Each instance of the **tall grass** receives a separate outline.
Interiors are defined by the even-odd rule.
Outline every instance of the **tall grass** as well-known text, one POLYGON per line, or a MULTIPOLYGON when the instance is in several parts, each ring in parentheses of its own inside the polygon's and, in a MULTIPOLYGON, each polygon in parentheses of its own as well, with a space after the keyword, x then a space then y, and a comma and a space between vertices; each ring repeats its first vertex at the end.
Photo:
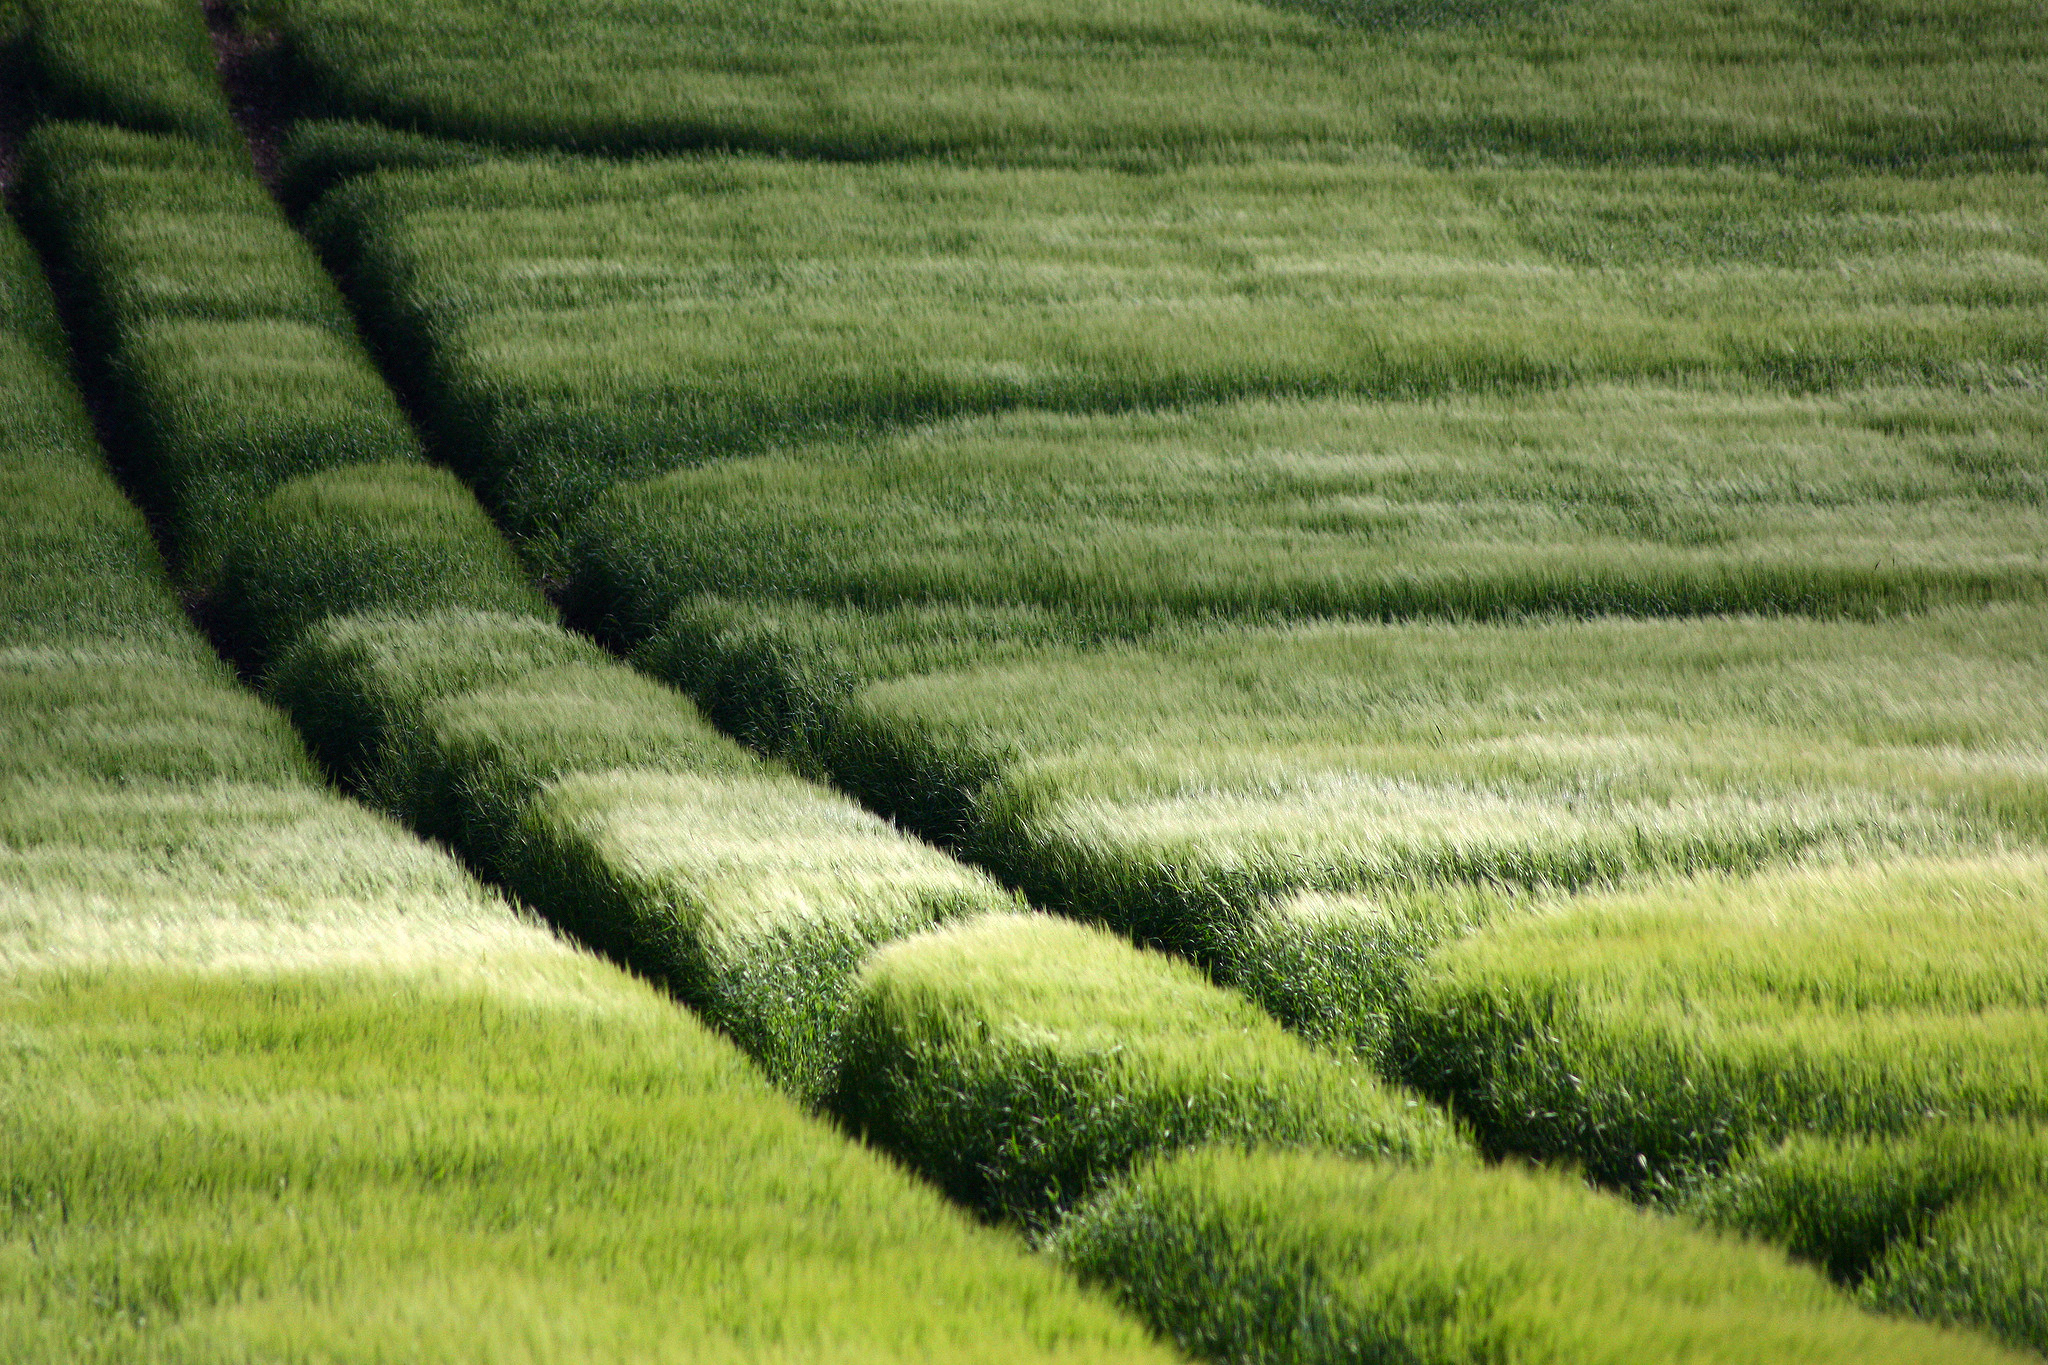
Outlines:
POLYGON ((1450 1096, 1492 1148, 1575 1159, 1601 1180, 1632 1184, 1679 1181, 1794 1133, 1907 1135, 1930 1121, 2003 1118, 2039 1122, 2048 1112, 2040 1062, 2048 1025, 2048 982, 2041 945, 2048 934, 2048 869, 2035 854, 1971 860, 1921 860, 1733 878, 1707 877, 1650 889, 1585 897, 1541 914, 1508 918, 1440 950, 1410 980, 1394 1026, 1402 1069, 1450 1096))
POLYGON ((504 0, 264 0, 255 10, 283 29, 312 109, 483 141, 634 153, 708 146, 854 159, 948 153, 1037 162, 1095 158, 1146 164, 1235 154, 1642 161, 2038 166, 2044 136, 2039 59, 2048 42, 2037 7, 2011 0, 1846 6, 1750 0, 1707 8, 1674 0, 1312 0, 1268 5, 1232 0, 1161 0, 1107 7, 1070 0, 975 0, 823 10, 785 1, 737 11, 701 0, 639 0, 571 11, 504 0))
POLYGON ((692 595, 785 596, 874 608, 958 601, 1137 616, 1483 616, 1547 610, 1664 615, 1736 611, 1879 612, 2042 592, 2048 410, 2030 396, 1907 389, 1818 397, 1626 387, 1424 402, 1254 402, 1186 412, 1069 416, 1033 412, 943 423, 876 440, 809 446, 677 472, 607 493, 581 533, 574 596, 589 611, 657 624, 692 595))
POLYGON ((1756 1245, 1701 1234, 1675 1219, 1636 1210, 1555 1174, 1439 1163, 1424 1167, 1359 1163, 1323 1155, 1205 1148, 1150 1166, 1081 1209, 1059 1232, 1053 1248, 1087 1279, 1105 1285, 1197 1359, 1317 1362, 1380 1360, 1452 1365, 1507 1360, 1577 1365, 1812 1360, 1960 1362, 2017 1358, 1973 1336, 1861 1314, 1831 1293, 1823 1279, 1756 1245))
POLYGON ((210 587, 226 539, 256 501, 295 475, 369 461, 418 461, 417 438, 358 342, 341 297, 309 249, 290 229, 240 152, 80 125, 54 124, 39 129, 25 144, 22 183, 25 217, 71 292, 89 365, 105 386, 135 486, 162 516, 187 584, 210 587))
POLYGON ((175 134, 227 147, 239 145, 239 134, 219 88, 212 45, 198 4, 179 0, 28 0, 28 64, 39 105, 53 117, 97 121, 148 133, 175 134))
POLYGON ((1133 642, 1062 646, 1031 641, 1038 618, 915 611, 881 615, 730 608, 685 617, 637 656, 786 753, 998 871, 1039 903, 1105 919, 1143 938, 1208 955, 1241 945, 1246 918, 1263 902, 1304 890, 1388 892, 1444 880, 1533 889, 1585 887, 1664 870, 1742 870, 1781 861, 2038 838, 2044 826, 2039 613, 2019 608, 1962 610, 1876 623, 1741 619, 1169 630, 1133 642))
POLYGON ((712 730, 687 701, 547 623, 498 613, 400 608, 375 614, 329 615, 305 630, 272 670, 270 686, 330 762, 359 790, 418 830, 445 840, 560 926, 663 982, 728 1032, 789 1092, 810 1101, 827 1089, 839 1056, 839 1022, 855 972, 874 946, 963 914, 1012 904, 991 880, 898 833, 846 800, 764 762, 712 730))
MULTIPOLYGON (((451 458, 517 530, 559 533, 610 483, 845 430, 879 430, 973 412, 1033 407, 1085 412, 1259 397, 1430 397, 1595 381, 1731 384, 1828 391, 1872 384, 2030 386, 2044 343, 2041 199, 2022 178, 1737 177, 1692 171, 1560 172, 1263 164, 1136 176, 1104 172, 998 172, 937 165, 823 166, 713 158, 613 166, 540 161, 378 174, 340 188, 311 220, 394 371, 408 378, 451 458)), ((1697 504, 1680 505, 1661 527, 1650 475, 1610 513, 1610 529, 1681 538, 1697 504)), ((1097 524, 1079 559, 1134 547, 1097 524)), ((1953 394, 1923 400, 1933 435, 1947 421, 1953 394)), ((1990 515, 2019 518, 2032 465, 2022 461, 2013 508, 1990 515)), ((1890 495, 1864 484, 1855 501, 1906 501, 1903 483, 1890 495)), ((2012 410, 2021 447, 2034 402, 2020 397, 2012 410)), ((1734 525, 1702 510, 1698 531, 1734 525)), ((1996 459, 1979 487, 1997 499, 1996 459)))
POLYGON ((1241 998, 1213 986, 1186 964, 1138 949, 1099 930, 1041 915, 995 915, 886 946, 864 969, 846 1024, 845 1061, 829 1103, 846 1121, 956 1196, 988 1214, 1042 1227, 1140 1160, 1204 1141, 1310 1147, 1398 1160, 1452 1158, 1463 1146, 1437 1112, 1380 1084, 1365 1067, 1309 1049, 1241 998))

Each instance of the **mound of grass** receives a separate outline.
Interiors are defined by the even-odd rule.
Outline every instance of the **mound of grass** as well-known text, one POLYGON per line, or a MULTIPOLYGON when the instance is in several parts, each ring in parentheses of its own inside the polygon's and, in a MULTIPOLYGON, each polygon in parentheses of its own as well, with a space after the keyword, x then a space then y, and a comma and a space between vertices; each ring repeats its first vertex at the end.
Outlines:
POLYGON ((148 133, 175 134, 227 147, 239 145, 239 132, 229 112, 215 72, 215 53, 198 4, 183 0, 32 0, 26 55, 38 102, 48 116, 97 121, 148 133))
MULTIPOLYGON (((610 483, 840 430, 885 429, 959 414, 1029 407, 1089 412, 1256 397, 1429 397, 1586 381, 1761 383, 1802 390, 1884 383, 2032 384, 2044 346, 2041 198, 2019 179, 1741 178, 1690 172, 1462 172, 1272 164, 1136 176, 1103 172, 1000 172, 934 165, 826 166, 716 158, 613 166, 538 161, 378 174, 341 187, 313 214, 312 231, 352 286, 370 328, 463 472, 520 531, 558 531, 610 483), (1785 219, 1797 224, 1785 237, 1736 231, 1728 225, 1785 219)), ((1654 537, 1685 535, 1686 510, 1659 528, 1655 482, 1607 475, 1619 498, 1608 525, 1654 537)), ((1911 477, 1887 494, 1865 482, 1856 501, 1906 500, 1911 477)), ((1125 553, 1113 527, 1080 558, 1125 553)), ((1783 495, 1760 492, 1759 527, 1783 495)), ((1937 430, 1950 399, 1927 398, 1937 430)))
POLYGON ((89 419, 68 375, 52 301, 31 254, 10 221, 0 221, 0 410, 7 414, 0 424, 0 648, 124 647, 192 654, 190 643, 177 627, 176 605, 144 521, 115 486, 102 466, 89 419))
POLYGON ((953 601, 1035 605, 1107 615, 1468 617, 1548 610, 1663 615, 1740 611, 1890 612, 1945 600, 2040 596, 2048 575, 2039 504, 2048 493, 2048 411, 2029 399, 1910 390, 1822 398, 1628 388, 1423 403, 1251 403, 1185 412, 1090 417, 1026 413, 928 426, 900 435, 716 463, 617 489, 600 501, 579 540, 577 599, 633 620, 658 623, 692 595, 784 596, 878 607, 953 601))
POLYGON ((984 646, 977 635, 1046 625, 1038 616, 911 611, 879 614, 694 609, 637 655, 645 667, 707 698, 712 714, 749 723, 752 735, 991 868, 1040 904, 1104 919, 1142 938, 1204 955, 1224 952, 1260 903, 1303 890, 1382 892, 1442 881, 1567 890, 1664 870, 1741 870, 1788 859, 1975 844, 2048 828, 2036 760, 2043 738, 2041 620, 2031 608, 1984 609, 1873 623, 1741 619, 1369 626, 1161 633, 1127 644, 984 646))
POLYGON ((273 491, 239 520, 224 550, 208 612, 235 656, 253 669, 265 666, 322 617, 375 609, 500 611, 553 620, 552 610, 525 577, 513 552, 470 492, 446 471, 419 464, 363 464, 299 477, 273 491))
POLYGON ((865 967, 845 1023, 845 1059, 829 1104, 850 1124, 959 1198, 988 1214, 1041 1226, 1141 1159, 1206 1141, 1313 1147, 1365 1156, 1422 1159, 1455 1155, 1462 1145, 1435 1111, 1382 1085, 1361 1065, 1309 1049, 1240 996, 1217 988, 1185 963, 1141 950, 1099 930, 1043 915, 1002 914, 979 918, 885 947, 865 967))
POLYGON ((1264 5, 1243 0, 1161 0, 1107 7, 1066 0, 958 0, 941 6, 887 1, 830 11, 782 0, 737 11, 701 0, 625 0, 574 12, 525 0, 264 0, 258 11, 281 25, 314 109, 455 137, 623 153, 711 146, 852 159, 949 153, 1034 161, 1104 158, 1145 163, 1227 155, 1555 157, 1569 160, 1842 161, 1888 165, 2036 165, 2045 138, 2039 70, 2048 39, 2038 8, 2018 0, 1844 6, 1752 0, 1706 8, 1673 0, 1316 0, 1264 5))
POLYGON ((209 586, 240 520, 258 499, 299 474, 358 463, 420 460, 418 440, 359 343, 341 298, 319 263, 272 203, 242 155, 173 138, 146 137, 83 125, 49 125, 28 139, 23 166, 24 212, 74 295, 89 370, 103 381, 128 448, 119 452, 141 494, 159 511, 187 583, 209 586))
POLYGON ((1552 1175, 1501 1167, 1375 1165, 1307 1153, 1241 1152, 1209 1147, 1162 1161, 1114 1187, 1071 1217, 1053 1241, 1057 1254, 1087 1280, 1104 1285, 1196 1359, 1343 1363, 1363 1359, 1454 1365, 1503 1360, 1581 1365, 1826 1360, 1952 1362, 2015 1360, 1982 1338, 1857 1312, 1814 1274, 1759 1246, 1707 1235, 1552 1175))
POLYGON ((1595 1178, 1618 1183, 1665 1182, 1720 1168, 1744 1152, 1801 1131, 1835 1135, 1903 1135, 1935 1119, 2048 1118, 2041 1060, 2048 1045, 2048 981, 2039 968, 2048 934, 2048 865, 2030 854, 1968 860, 1930 860, 1781 872, 1749 878, 1705 877, 1644 890, 1588 896, 1543 914, 1510 917, 1438 951, 1409 981, 1394 1027, 1400 1070, 1449 1095, 1491 1148, 1578 1159, 1595 1178))

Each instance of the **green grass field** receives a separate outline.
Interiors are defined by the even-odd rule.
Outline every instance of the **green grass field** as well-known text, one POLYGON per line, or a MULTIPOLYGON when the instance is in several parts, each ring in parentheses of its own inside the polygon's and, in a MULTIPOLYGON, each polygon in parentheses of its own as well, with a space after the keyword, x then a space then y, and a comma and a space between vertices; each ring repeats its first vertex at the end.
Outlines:
POLYGON ((1265 5, 1237 0, 1169 0, 1101 5, 1072 0, 955 0, 939 5, 886 0, 827 8, 784 0, 739 12, 695 0, 631 0, 567 10, 535 0, 263 0, 253 8, 286 34, 310 108, 486 142, 631 152, 716 147, 846 159, 955 154, 1019 161, 1105 160, 1144 163, 1222 156, 1301 155, 1397 161, 1508 157, 1585 161, 2039 168, 2048 129, 2042 122, 2042 14, 2021 0, 1869 0, 1854 4, 1782 4, 1755 0, 1706 7, 1675 0, 1317 0, 1265 5))
POLYGON ((1529 1362, 1980 1361, 2044 1350, 2048 643, 2042 637, 2048 28, 2018 0, 1137 0, 711 7, 691 0, 0 0, 9 211, 0 250, 0 1026, 18 1083, 0 1087, 0 1358, 67 1361, 1106 1360, 1529 1362))
MULTIPOLYGON (((824 166, 721 158, 605 167, 542 161, 384 174, 340 188, 315 214, 315 236, 350 281, 371 333, 436 422, 439 444, 518 530, 557 530, 610 482, 842 429, 884 429, 956 414, 1034 407, 1086 412, 1256 397, 1433 398, 1586 382, 1749 384, 1850 395, 1864 386, 1937 386, 1927 414, 1938 427, 1956 400, 1957 432, 2006 424, 1967 418, 1953 387, 2012 389, 2026 412, 2043 344, 2040 194, 2030 177, 1800 179, 1697 171, 1438 170, 1263 163, 1162 173, 975 170, 936 165, 824 166)), ((1851 502, 1891 500, 1872 486, 1851 502)))

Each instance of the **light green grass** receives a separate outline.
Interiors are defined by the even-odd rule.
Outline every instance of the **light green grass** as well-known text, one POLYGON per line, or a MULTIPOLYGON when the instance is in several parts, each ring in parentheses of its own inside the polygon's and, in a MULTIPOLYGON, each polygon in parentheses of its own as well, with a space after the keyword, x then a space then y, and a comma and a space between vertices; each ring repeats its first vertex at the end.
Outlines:
POLYGON ((997 172, 928 165, 822 166, 718 158, 609 167, 542 162, 379 174, 337 190, 314 215, 313 232, 352 286, 368 327, 435 421, 442 448, 519 531, 558 530, 609 483, 848 428, 887 428, 961 413, 1035 407, 1087 412, 1263 396, 1429 397, 1606 380, 1766 384, 1802 390, 1894 383, 2015 387, 2034 384, 2045 340, 2042 195, 2032 177, 1803 179, 1694 172, 1439 171, 1270 164, 1138 176, 1099 172, 997 172))
POLYGON ((1795 1360, 1958 1362, 2019 1359, 1979 1337, 1862 1314, 1834 1294, 1820 1276, 1763 1247, 1700 1233, 1671 1218, 1638 1210, 1553 1174, 1502 1168, 1368 1164, 1319 1155, 1203 1149, 1149 1167, 1078 1212, 1059 1232, 1054 1249, 1087 1279, 1105 1285, 1194 1357, 1213 1361, 1335 1362, 1395 1360, 1422 1365, 1469 1365, 1506 1360, 1538 1365, 1649 1365, 1658 1362, 1775 1364, 1795 1360))
POLYGON ((1398 1067, 1454 1101, 1493 1148, 1580 1160, 1599 1179, 1634 1184, 1678 1179, 1794 1133, 1902 1135, 1931 1120, 2048 1118, 2048 971, 2048 868, 2036 854, 1969 860, 1938 859, 1693 880, 1648 889, 1588 896, 1540 914, 1510 917, 1437 952, 1410 980, 1395 1021, 1398 1067))
POLYGON ((574 11, 530 0, 267 0, 255 8, 283 26, 313 108, 449 135, 505 142, 634 151, 707 145, 851 158, 949 153, 1041 160, 1104 156, 1140 161, 1233 154, 1551 156, 1569 159, 2035 164, 2042 144, 2041 56, 2048 43, 2037 8, 2014 0, 1693 5, 1677 0, 1316 0, 1268 6, 1224 0, 1161 0, 1103 5, 1067 0, 880 1, 830 10, 786 1, 736 11, 700 0, 630 0, 574 11))
POLYGON ((211 587, 221 556, 253 503, 295 475, 357 463, 420 460, 418 440, 359 343, 336 287, 257 181, 244 153, 87 126, 47 125, 27 140, 23 168, 24 214, 72 295, 88 374, 102 384, 134 485, 161 517, 185 583, 211 587))
POLYGON ((1000 642, 1001 619, 917 612, 879 618, 774 609, 712 613, 711 629, 679 628, 638 655, 654 672, 712 696, 712 714, 753 719, 756 737, 966 852, 1044 905, 1102 918, 1142 937, 1200 953, 1219 951, 1258 903, 1304 890, 1394 890, 1444 880, 1541 889, 1594 885, 1661 869, 1740 869, 1784 860, 2039 837, 2043 829, 2043 639, 2037 611, 2001 607, 1871 623, 1754 619, 1320 627, 1170 633, 1131 644, 1067 648, 1000 642), (951 657, 936 636, 957 626, 951 657))
POLYGON ((179 0, 25 0, 29 15, 27 57, 38 103, 47 116, 98 121, 149 133, 173 133, 225 146, 240 142, 214 70, 214 51, 198 4, 179 0))
POLYGON ((2029 397, 1911 389, 1796 398, 1760 393, 1598 387, 1550 395, 1399 403, 1249 403, 1191 412, 1087 417, 1026 413, 940 424, 882 440, 804 448, 669 474, 607 494, 581 536, 575 596, 591 610, 657 625, 691 595, 787 596, 876 607, 955 601, 1033 605, 1114 615, 1482 616, 1546 610, 1663 615, 1782 610, 1828 613, 1909 609, 1944 600, 2039 596, 2048 577, 2042 509, 2048 502, 2048 408, 2029 397))
POLYGON ((1463 1145, 1436 1110, 1379 1083, 1363 1065, 1309 1049, 1240 996, 1216 987, 1183 962, 1144 951, 1099 930, 1050 916, 1003 914, 976 919, 885 947, 865 967, 845 1023, 845 1060, 830 1104, 848 1123, 965 1202, 990 1214, 1042 1226, 1141 1159, 1206 1141, 1312 1147, 1396 1160, 1454 1158, 1463 1145))

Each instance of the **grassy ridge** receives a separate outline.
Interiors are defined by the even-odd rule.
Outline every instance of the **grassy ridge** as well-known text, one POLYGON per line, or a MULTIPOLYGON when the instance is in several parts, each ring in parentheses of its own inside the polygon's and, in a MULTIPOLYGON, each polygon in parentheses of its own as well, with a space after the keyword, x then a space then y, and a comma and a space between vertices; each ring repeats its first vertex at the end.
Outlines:
POLYGON ((2032 383, 2044 339, 2041 199, 2028 179, 1737 178, 1696 172, 1434 171, 1274 164, 1165 173, 995 172, 934 165, 847 167, 715 159, 609 166, 543 161, 381 174, 336 190, 312 224, 396 372, 409 376, 452 459, 518 530, 558 532, 610 483, 844 429, 885 429, 957 414, 1029 407, 1091 411, 1269 396, 1420 397, 1603 380, 1757 382, 1791 388, 2032 383))
POLYGON ((162 1362, 291 1355, 360 1362, 418 1356, 464 1361, 778 1360, 790 1347, 821 1359, 1161 1360, 1142 1333, 1006 1240, 975 1230, 936 1196, 776 1096, 738 1054, 649 989, 563 943, 475 883, 447 855, 325 792, 282 716, 236 685, 184 619, 144 528, 96 459, 77 395, 62 386, 54 309, 12 224, 0 223, 0 464, 10 490, 0 507, 0 1020, 11 1058, 0 1118, 0 1356, 12 1361, 162 1362))
POLYGON ((1312 1154, 1231 1151, 1211 1148, 1160 1162, 1086 1206, 1057 1234, 1055 1251, 1086 1278, 1104 1284, 1191 1354, 1209 1360, 1283 1360, 1311 1365, 1369 1358, 1455 1365, 1506 1359, 1591 1365, 1670 1359, 1717 1363, 1837 1360, 1953 1362, 2015 1358, 1965 1334, 1859 1314, 1830 1292, 1822 1278, 1754 1245, 1700 1235, 1678 1220, 1634 1210, 1554 1175, 1439 1163, 1425 1167, 1375 1166, 1312 1154))
POLYGON ((1042 903, 1102 918, 1144 938, 1206 955, 1228 955, 1255 907, 1301 890, 1389 892, 1436 881, 1567 889, 1647 872, 1749 868, 1787 858, 2040 836, 2045 808, 2033 758, 2042 743, 2039 614, 2020 608, 1984 609, 1873 623, 1774 620, 1302 627, 1288 630, 1165 632, 1134 643, 1063 647, 1045 638, 1086 626, 1021 614, 914 611, 876 615, 697 603, 639 653, 641 663, 707 700, 715 716, 971 854, 1042 903))
POLYGON ((148 133, 174 134, 239 150, 240 136, 218 87, 214 51, 199 4, 178 0, 28 0, 27 59, 37 101, 46 116, 97 121, 148 133))
POLYGON ((737 12, 702 0, 626 0, 572 13, 530 0, 264 0, 256 10, 283 30, 313 109, 449 136, 512 144, 628 152, 716 147, 854 159, 946 153, 1036 162, 1099 158, 1143 163, 1254 154, 1397 158, 1532 157, 1584 160, 2038 166, 2044 139, 2040 65, 2048 40, 2038 8, 2015 0, 1693 5, 1677 0, 1312 0, 1271 6, 1230 0, 1161 0, 1105 6, 1070 0, 957 0, 941 5, 884 1, 830 10, 784 1, 737 12))
POLYGON ((1410 981, 1394 1027, 1407 1071, 1432 1077, 1495 1148, 1577 1159, 1602 1180, 1638 1184, 1721 1167, 1748 1149, 1800 1131, 1840 1135, 1908 1133, 1930 1119, 2040 1119, 2048 1112, 2040 1062, 2048 1035, 2048 981, 2039 968, 2048 922, 2048 871, 2036 855, 1967 860, 1928 860, 1717 879, 1579 898, 1542 914, 1510 918, 1438 951, 1410 981))
POLYGON ((312 253, 282 219, 239 151, 82 125, 41 127, 26 143, 21 177, 25 218, 76 301, 82 343, 134 448, 119 452, 143 496, 164 519, 187 583, 204 588, 217 572, 222 541, 257 499, 300 474, 370 461, 418 461, 418 440, 357 341, 344 303, 312 253))
POLYGON ((1362 1066, 1309 1050, 1240 997, 1216 989, 1191 968, 1085 926, 1035 914, 987 916, 885 948, 864 968, 846 1023, 845 1061, 829 1102, 848 1122, 959 1198, 990 1214, 1044 1225, 1141 1159, 1206 1141, 1301 1146, 1397 1160, 1453 1157, 1464 1148, 1438 1113, 1383 1086, 1362 1066))
POLYGON ((1392 403, 1250 403, 1186 412, 1069 416, 1031 412, 940 424, 877 440, 811 446, 674 473, 607 493, 580 535, 573 599, 643 629, 661 624, 681 602, 704 592, 886 607, 958 601, 1135 616, 1483 616, 1542 610, 1667 615, 1738 611, 1871 612, 2005 596, 2038 597, 2047 581, 2040 511, 2048 492, 2048 410, 2029 397, 1916 389, 1807 396, 1598 387, 1550 395, 1392 403))

